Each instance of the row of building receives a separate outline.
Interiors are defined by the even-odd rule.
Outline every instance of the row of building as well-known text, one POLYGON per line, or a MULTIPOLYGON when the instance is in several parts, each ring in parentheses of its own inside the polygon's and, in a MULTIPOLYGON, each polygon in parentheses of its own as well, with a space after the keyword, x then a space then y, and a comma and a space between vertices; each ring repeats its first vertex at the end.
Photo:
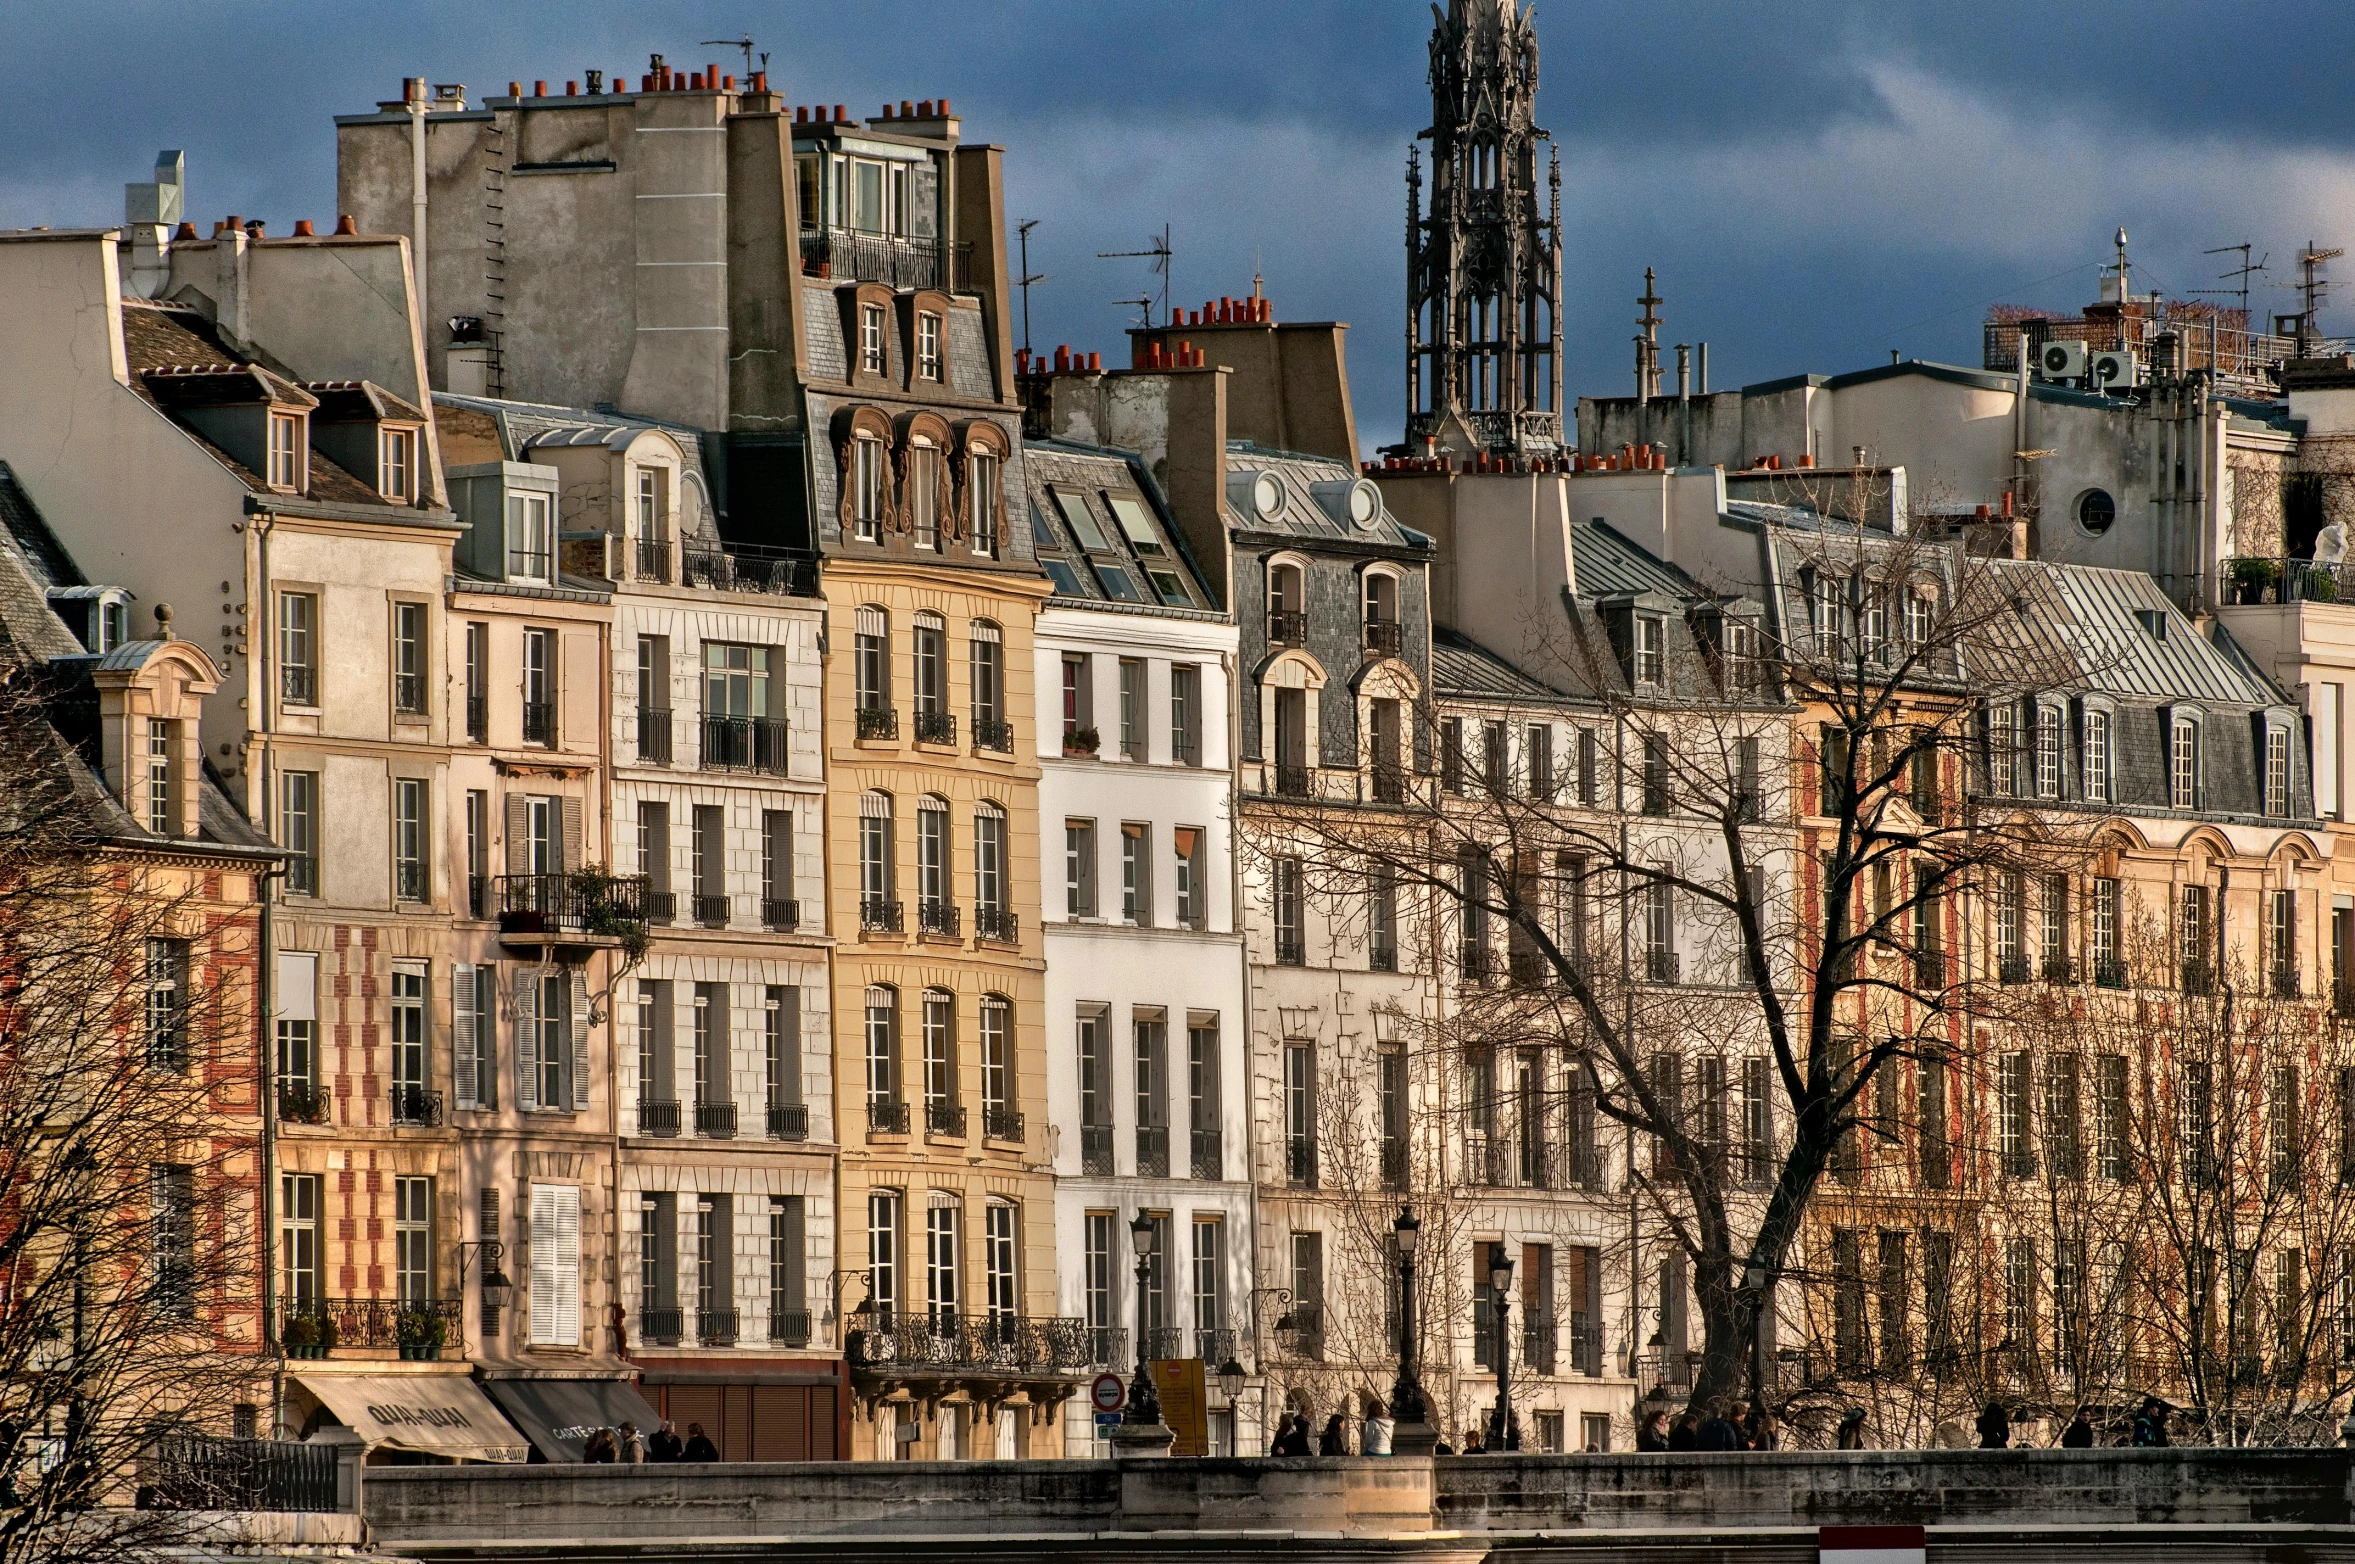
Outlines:
MULTIPOLYGON (((1527 798, 1604 831, 1707 834, 1652 776, 1643 711, 1735 728, 1763 862, 1797 891, 1822 826, 1815 713, 1720 655, 1905 634, 1902 603, 1844 630, 1826 566, 1919 541, 1907 486, 1953 485, 1956 550, 1997 548, 2076 648, 2069 675, 1992 730, 2025 735, 1928 789, 2113 815, 2100 874, 1956 898, 1941 945, 1972 978, 2181 996, 2183 972, 2129 974, 2128 905, 2156 913, 2186 964, 2260 951, 2276 999, 2328 1036, 2355 935, 2355 884, 2338 878, 2350 611, 2302 561, 2266 601, 2227 603, 2234 557, 2285 552, 2220 476, 2327 442, 2355 372, 2312 365, 2268 401, 2189 378, 2137 401, 1925 364, 1742 392, 1739 449, 1658 455, 1665 401, 1556 407, 1542 372, 1467 372, 1449 347, 1479 315, 1434 313, 1416 349, 1436 402, 1408 450, 1361 463, 1338 324, 1283 324, 1255 293, 1133 331, 1127 369, 1015 351, 998 147, 966 143, 945 99, 865 118, 658 60, 636 85, 596 76, 479 99, 426 84, 339 123, 336 231, 183 222, 177 162, 134 189, 123 228, 0 234, 0 612, 12 646, 100 695, 58 719, 134 845, 201 860, 244 921, 268 1077, 243 1173, 269 1261, 206 1318, 283 1366, 261 1420, 293 1436, 344 1423, 393 1458, 576 1458, 587 1425, 663 1416, 748 1459, 1041 1456, 1098 1450, 1086 1384, 1143 1356, 1240 1368, 1245 1388, 1211 1395, 1214 1448, 1256 1450, 1281 1410, 1388 1392, 1396 1355, 1392 1218, 1405 1201, 1425 1217, 1425 1381, 1447 1428, 1483 1421, 1496 1392, 1491 1269, 1511 1259, 1513 1397, 1532 1445, 1625 1448, 1637 1397, 1688 1382, 1693 1286, 1641 1145, 1596 1115, 1577 1031, 1479 1037, 1524 953, 1452 897, 1286 849, 1306 806, 1384 843, 1422 817, 1527 798), (2121 470, 2101 526, 1996 527, 2034 498, 1979 447, 1985 427, 2082 416, 2121 470)), ((1888 1343, 1935 1339, 1922 1299, 1977 1297, 1968 1393, 2087 1309, 2054 1239, 1993 1216, 2028 1144, 2079 1121, 1985 1024, 1956 1026, 1954 1065, 1893 1068, 1883 1132, 1810 1217, 1800 1272, 1761 1333, 1777 1381, 1835 1386, 1888 1343)), ((1763 1055, 1739 1025, 1703 1038, 1684 998, 1738 992, 1740 960, 1704 906, 1590 914, 1563 891, 1562 937, 1620 949, 1630 996, 1666 996, 1655 1040, 1764 1175, 1788 1132, 1763 1055)), ((1457 3, 1441 25, 1496 93, 1443 83, 1425 298, 1501 210, 1547 256, 1513 8, 1457 3), (1520 205, 1456 191, 1504 143, 1520 205)), ((220 981, 233 944, 199 930, 152 968, 175 994, 220 981)), ((2306 1239, 2295 1297, 2336 1298, 2343 1264, 2306 1239)), ((1554 301, 1559 260, 1521 274, 1554 301)))

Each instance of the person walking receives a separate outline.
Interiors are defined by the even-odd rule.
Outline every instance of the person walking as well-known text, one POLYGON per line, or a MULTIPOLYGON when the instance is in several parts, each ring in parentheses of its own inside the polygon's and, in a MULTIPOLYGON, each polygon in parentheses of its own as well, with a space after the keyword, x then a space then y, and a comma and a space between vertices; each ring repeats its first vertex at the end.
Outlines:
POLYGON ((1270 1449, 1270 1455, 1281 1457, 1305 1457, 1311 1454, 1309 1427, 1305 1413, 1295 1410, 1280 1418, 1277 1436, 1270 1449))
POLYGON ((1394 1424, 1383 1401, 1378 1397, 1369 1397, 1360 1435, 1360 1454, 1367 1456, 1391 1456, 1394 1424))
POLYGON ((1754 1404, 1750 1411, 1745 1432, 1746 1446, 1753 1451, 1773 1451, 1779 1447, 1779 1428, 1772 1414, 1762 1405, 1754 1404))
POLYGON ((1643 1418, 1636 1432, 1635 1447, 1638 1453, 1664 1453, 1670 1448, 1666 1424, 1667 1412, 1663 1409, 1655 1409, 1643 1418))
POLYGON ((1318 1442, 1317 1452, 1318 1456, 1342 1456, 1348 1454, 1345 1416, 1337 1410, 1330 1417, 1318 1442))
POLYGON ((682 1458, 683 1444, 672 1423, 666 1419, 661 1422, 657 1430, 648 1441, 647 1458, 649 1462, 658 1463, 676 1462, 682 1458))
POLYGON ((1864 1435, 1866 1414, 1863 1408, 1851 1408, 1843 1417, 1836 1431, 1836 1448, 1844 1450, 1861 1450, 1865 1448, 1864 1435))
POLYGON ((1479 1425, 1471 1425, 1465 1429, 1462 1454, 1466 1456, 1483 1455, 1487 1453, 1484 1441, 1484 1435, 1479 1425))
POLYGON ((719 1452, 713 1441, 708 1437, 700 1423, 690 1423, 687 1439, 682 1452, 681 1459, 688 1462, 717 1462, 720 1458, 719 1452))
POLYGON ((2089 1409, 2080 1406, 2059 1440, 2062 1448, 2092 1448, 2095 1442, 2095 1433, 2089 1409))
POLYGON ((1979 1438, 1978 1448, 1985 1449, 2009 1448, 2011 1418, 2001 1403, 1990 1401, 1978 1418, 1975 1425, 1979 1438))
POLYGON ((1733 1452, 1744 1448, 1740 1430, 1730 1417, 1724 1398, 1713 1398, 1709 1405, 1709 1415, 1697 1432, 1696 1449, 1707 1452, 1733 1452))
POLYGON ((2168 1405, 2155 1396, 2148 1396, 2132 1421, 2130 1436, 2132 1446, 2140 1448, 2165 1448, 2169 1446, 2167 1430, 2168 1405))
POLYGON ((646 1458, 644 1443, 633 1422, 625 1421, 619 1427, 616 1438, 620 1464, 642 1464, 646 1458))
POLYGON ((1668 1451, 1678 1453, 1695 1451, 1698 1447, 1698 1432, 1699 1420, 1696 1413, 1688 1409, 1675 1421, 1668 1438, 1668 1451))

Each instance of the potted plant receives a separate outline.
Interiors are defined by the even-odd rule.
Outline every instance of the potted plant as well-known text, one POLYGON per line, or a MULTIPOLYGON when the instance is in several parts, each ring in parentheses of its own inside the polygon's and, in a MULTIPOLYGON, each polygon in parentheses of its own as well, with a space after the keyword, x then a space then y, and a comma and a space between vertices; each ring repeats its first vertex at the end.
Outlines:
POLYGON ((281 1343, 289 1359, 324 1359, 336 1341, 336 1328, 332 1319, 324 1314, 301 1313, 288 1320, 281 1330, 281 1343))
POLYGON ((397 1337, 401 1359, 429 1361, 437 1360, 445 1339, 445 1323, 437 1312, 422 1307, 407 1307, 400 1312, 397 1323, 397 1337))
POLYGON ((2280 569, 2276 562, 2265 558, 2246 557, 2233 560, 2232 569, 2236 603, 2255 604, 2263 602, 2268 592, 2279 581, 2280 569))
POLYGON ((1095 727, 1077 727, 1064 731, 1062 747, 1064 755, 1096 755, 1100 746, 1100 735, 1095 727))

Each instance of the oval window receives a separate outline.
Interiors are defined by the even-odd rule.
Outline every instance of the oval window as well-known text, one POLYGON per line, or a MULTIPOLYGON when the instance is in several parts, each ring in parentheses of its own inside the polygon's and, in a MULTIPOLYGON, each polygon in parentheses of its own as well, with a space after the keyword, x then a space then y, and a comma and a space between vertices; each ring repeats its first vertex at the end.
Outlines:
POLYGON ((2081 526, 2088 534, 2099 536, 2107 531, 2117 517, 2114 499, 2105 491, 2097 488, 2086 491, 2080 498, 2077 505, 2077 518, 2081 526))
POLYGON ((1272 519, 1280 512, 1282 501, 1282 487, 1278 479, 1272 474, 1262 472, 1255 480, 1252 492, 1254 508, 1261 519, 1272 519))
POLYGON ((1377 486, 1369 480, 1361 479, 1352 489, 1349 499, 1349 510, 1352 521, 1360 530, 1373 528, 1380 511, 1380 499, 1377 486))

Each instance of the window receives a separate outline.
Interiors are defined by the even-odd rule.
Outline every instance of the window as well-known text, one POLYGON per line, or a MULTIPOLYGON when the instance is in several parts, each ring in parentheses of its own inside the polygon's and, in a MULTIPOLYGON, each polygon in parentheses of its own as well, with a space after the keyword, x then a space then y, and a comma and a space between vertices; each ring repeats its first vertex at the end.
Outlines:
POLYGON ((1296 1186, 1315 1188, 1317 1180, 1317 1089, 1314 1042, 1293 1038, 1284 1044, 1283 1106, 1286 1141, 1286 1178, 1296 1186))
POLYGON ((1302 865, 1298 859, 1282 858, 1272 864, 1276 965, 1305 965, 1305 914, 1302 865))
POLYGON ((2108 803, 2112 796, 2112 734, 2110 713, 2099 710, 2087 710, 2084 716, 2084 751, 2082 759, 2082 788, 2084 797, 2091 802, 2108 803))
POLYGON ((920 378, 936 382, 942 380, 942 336, 943 318, 938 312, 922 311, 917 313, 917 370, 920 378))
POLYGON ((895 1190, 875 1190, 869 1194, 869 1252, 868 1297, 880 1324, 888 1326, 900 1307, 899 1268, 901 1249, 902 1196, 895 1190))
POLYGON ((525 629, 523 637, 522 694, 522 738, 525 743, 553 748, 557 740, 555 705, 556 634, 552 629, 525 629))
POLYGON ((919 737, 924 737, 924 718, 947 715, 946 623, 936 612, 919 612, 914 621, 912 641, 913 707, 918 719, 919 737))
POLYGON ((918 821, 918 894, 920 926, 928 932, 948 933, 947 918, 950 901, 950 831, 947 801, 928 794, 919 800, 918 821))
POLYGON ((1581 728, 1577 734, 1577 783, 1578 803, 1590 807, 1597 804, 1601 788, 1600 743, 1597 731, 1591 728, 1581 728))
POLYGON ((772 929, 792 928, 799 922, 794 855, 793 813, 789 810, 769 809, 761 813, 761 870, 762 922, 772 929))
POLYGON ((315 896, 320 894, 318 772, 290 771, 280 774, 280 844, 287 852, 286 889, 290 895, 315 896))
POLYGON ((393 1181, 395 1198, 394 1249, 396 1298, 405 1307, 427 1306, 434 1297, 432 1282, 432 1179, 423 1177, 398 1177, 393 1181))
POLYGON ((2082 1061, 2078 1055, 2063 1052, 2050 1057, 2045 1063, 2044 1142, 2052 1173, 2059 1178, 2075 1180, 2084 1177, 2082 1137, 2082 1061))
POLYGON ((427 1000, 426 972, 422 966, 399 965, 391 973, 390 1018, 390 1079, 394 1100, 393 1122, 430 1122, 429 1104, 424 1100, 428 1075, 427 1000))
POLYGON ((1997 875, 1993 891, 1993 922, 1992 941, 1998 980, 2004 982, 2024 982, 2027 978, 2023 939, 2025 904, 2024 876, 2017 872, 2002 872, 1997 875))
POLYGON ((511 492, 507 497, 508 550, 507 571, 511 580, 553 584, 554 554, 549 495, 535 492, 511 492))
POLYGON ((1121 755, 1126 759, 1141 762, 1149 759, 1146 734, 1146 665, 1140 660, 1123 658, 1118 662, 1118 683, 1121 755))
POLYGON ((1231 1348, 1222 1350, 1215 1333, 1224 1331, 1225 1316, 1224 1224, 1220 1216, 1197 1214, 1191 1224, 1192 1282, 1192 1309, 1197 1333, 1196 1354, 1213 1367, 1233 1354, 1231 1348))
POLYGON ((1664 683, 1664 622, 1657 616, 1639 615, 1634 619, 1633 679, 1637 684, 1656 686, 1664 683))
MULTIPOLYGON (((863 303, 858 306, 858 345, 861 373, 882 374, 886 367, 886 309, 882 304, 863 303)), ((868 165, 862 165, 863 173, 868 165)))
POLYGON ((2265 745, 2264 804, 2266 815, 2285 818, 2290 813, 2291 763, 2290 733, 2286 728, 2269 724, 2265 730, 2265 745))
POLYGON ((939 480, 941 452, 927 440, 917 439, 909 445, 903 489, 914 547, 936 551, 939 544, 939 480))
POLYGON ((1005 751, 1011 750, 1011 726, 1004 721, 1002 634, 995 623, 977 622, 971 628, 969 640, 970 684, 974 742, 977 748, 1005 751))
POLYGON ((1198 665, 1182 664, 1172 666, 1170 674, 1170 737, 1172 762, 1181 765, 1196 765, 1201 763, 1201 674, 1198 665))
POLYGON ((1203 872, 1201 856, 1204 833, 1199 827, 1179 826, 1173 829, 1174 860, 1173 865, 1177 921, 1180 926, 1201 930, 1207 923, 1207 884, 1203 872))
POLYGON ((282 1297, 289 1316, 312 1312, 322 1303, 322 1254, 320 1246, 320 1177, 315 1174, 282 1174, 280 1181, 280 1228, 279 1243, 282 1297))
POLYGON ((1167 1136, 1168 1116, 1168 1085, 1167 1026, 1163 1011, 1138 1006, 1132 1013, 1134 1107, 1137 1138, 1135 1168, 1140 1177, 1167 1177, 1171 1171, 1167 1136))
POLYGON ((882 608, 862 607, 856 611, 854 637, 854 694, 856 709, 861 713, 887 710, 891 705, 888 619, 882 608))
POLYGON ((2116 878, 2098 877, 2090 881, 2087 910, 2087 954, 2093 968, 2092 981, 2098 986, 2116 988, 2124 986, 2123 968, 2120 958, 2120 924, 2119 919, 2120 883, 2116 878))
MULTIPOLYGON (((1525 729, 1524 744, 1529 794, 1536 801, 1549 802, 1554 798, 1555 782, 1553 763, 1553 730, 1548 724, 1534 724, 1525 729)), ((1395 738, 1392 742, 1392 765, 1396 764, 1395 738)))
POLYGON ((315 706, 318 702, 318 596, 307 593, 284 593, 279 598, 279 652, 282 700, 289 706, 315 706))
POLYGON ((883 440, 862 432, 852 440, 850 482, 852 487, 854 538, 859 541, 879 541, 888 509, 889 478, 887 454, 883 440))
POLYGON ((2204 991, 2207 985, 2208 963, 2211 946, 2210 888, 2203 884, 2188 884, 2180 887, 2178 933, 2185 988, 2195 992, 2204 991))
POLYGON ((660 542, 663 537, 663 496, 665 471, 650 467, 637 468, 634 501, 636 532, 642 541, 660 542))
POLYGON ((795 986, 767 985, 763 1006, 765 1081, 764 1097, 770 1121, 769 1134, 777 1138, 804 1138, 808 1131, 806 1109, 802 1092, 801 1027, 801 990, 795 986))
POLYGON ((692 915, 696 922, 708 927, 725 927, 732 913, 726 888, 727 841, 723 806, 698 804, 691 807, 690 836, 692 915))
POLYGON ((1125 922, 1138 927, 1149 927, 1153 920, 1151 827, 1145 824, 1129 823, 1122 826, 1122 917, 1125 922))
POLYGON ((1650 815, 1665 815, 1671 807, 1670 764, 1667 738, 1659 735, 1645 735, 1642 740, 1642 796, 1643 812, 1650 815))
POLYGON ((869 792, 862 795, 859 832, 861 916, 863 925, 888 927, 884 920, 891 916, 884 910, 895 905, 895 878, 893 860, 893 801, 887 793, 869 792))
POLYGON ((730 1067, 730 1010, 727 984, 697 982, 693 994, 693 1059, 698 1133, 721 1139, 734 1134, 733 1090, 730 1067))
MULTIPOLYGON (((1007 906, 1006 847, 1006 814, 1000 806, 986 802, 976 807, 974 822, 975 901, 985 923, 989 915, 1004 916, 1007 906)), ((1000 930, 981 926, 976 931, 977 937, 1000 938, 1000 930)))
POLYGON ((146 1053, 150 1066, 173 1070, 184 1070, 189 1063, 190 947, 186 941, 166 938, 151 938, 146 941, 145 975, 146 1053))
POLYGON ((2266 939, 2271 990, 2277 997, 2294 998, 2299 996, 2301 987, 2297 943, 2296 893, 2284 888, 2267 893, 2267 920, 2266 939))
POLYGON ((1323 1313, 1323 1236, 1321 1232, 1295 1232, 1291 1235, 1292 1285, 1294 1296, 1295 1346, 1304 1357, 1322 1357, 1325 1323, 1323 1313))
POLYGON ((178 725, 173 721, 151 718, 146 722, 147 748, 146 810, 148 829, 158 835, 171 835, 174 814, 172 781, 173 755, 178 725))
POLYGON ((2025 1052, 2010 1052, 1999 1057, 1997 1073, 1997 1124, 2002 1171, 2007 1177, 2022 1178, 2034 1175, 2035 1162, 2031 1137, 2031 1056, 2025 1052))
POLYGON ((196 1206, 193 1169, 186 1165, 164 1164, 150 1166, 150 1250, 153 1309, 165 1319, 186 1320, 194 1317, 197 1288, 196 1259, 196 1206))
POLYGON ((427 606, 421 603, 399 602, 393 605, 392 638, 393 681, 393 703, 396 714, 423 715, 426 711, 426 662, 427 606))
POLYGON ((459 1108, 494 1109, 498 1106, 497 1063, 498 994, 496 964, 457 963, 453 968, 453 1069, 456 1103, 459 1108))
POLYGON ((928 1114, 928 1128, 947 1131, 949 1127, 943 1121, 943 1113, 956 1105, 960 1095, 958 1083, 959 1073, 955 1047, 955 1008, 953 995, 935 988, 924 991, 921 1006, 921 1036, 923 1056, 924 1099, 928 1114))
POLYGON ((1378 861, 1369 867, 1368 922, 1368 966, 1373 971, 1397 971, 1399 958, 1398 942, 1397 883, 1395 866, 1385 861, 1378 861))
POLYGON ((393 874, 395 900, 414 903, 430 899, 430 828, 427 817, 428 783, 422 779, 396 778, 393 783, 394 805, 393 832, 393 874))
POLYGON ((1117 1219, 1114 1213, 1093 1211, 1085 1213, 1083 1275, 1084 1316, 1091 1336, 1091 1358, 1097 1364, 1113 1362, 1112 1339, 1116 1331, 1114 1283, 1115 1267, 1114 1231, 1117 1219))
POLYGON ((581 1192, 577 1186, 530 1185, 529 1285, 530 1289, 530 1341, 537 1345, 577 1346, 581 1344, 581 1192))
POLYGON ((1011 1004, 1002 996, 985 994, 977 1011, 985 1134, 1006 1139, 1020 1139, 1019 1128, 1012 1123, 1014 1074, 1011 1004))
POLYGON ((970 503, 973 553, 982 557, 995 557, 998 551, 1000 494, 999 459, 994 453, 976 450, 967 457, 967 491, 970 503))
POLYGON ((2129 1178, 2128 1130, 2129 1098, 2128 1060, 2124 1055, 2110 1054, 2095 1057, 2095 1146, 2098 1175, 2107 1181, 2124 1182, 2129 1178))
POLYGON ((1680 961, 1675 946, 1675 909, 1673 884, 1661 879, 1643 888, 1646 976, 1651 982, 1672 983, 1680 980, 1680 961))
POLYGON ((2198 722, 2189 716, 2177 715, 2171 720, 2169 757, 2170 807, 2181 810, 2192 810, 2199 807, 2200 787, 2200 736, 2198 722))
POLYGON ((268 417, 266 482, 272 489, 300 491, 303 487, 306 467, 303 434, 304 419, 298 416, 273 413, 268 417))
POLYGON ((1073 819, 1066 822, 1066 911, 1070 918, 1094 917, 1096 909, 1095 827, 1094 821, 1073 819))
POLYGON ((985 1227, 983 1252, 987 1311, 991 1320, 1008 1328, 1021 1311, 1019 1284, 1018 1207, 1008 1200, 992 1198, 984 1206, 985 1227))
POLYGON ((1442 720, 1440 765, 1442 789, 1450 794, 1460 796, 1465 792, 1464 763, 1464 724, 1462 719, 1452 717, 1442 720))
POLYGON ((1990 706, 1986 711, 1987 791, 1994 796, 2007 797, 2016 795, 2017 729, 2017 710, 2009 704, 1990 706))
POLYGON ((1481 780, 1483 789, 1490 798, 1501 799, 1511 796, 1511 773, 1508 728, 1504 722, 1486 722, 1482 728, 1482 763, 1481 780))
POLYGON ((769 1200, 769 1269, 770 1315, 769 1338, 772 1345, 803 1346, 809 1343, 810 1331, 806 1252, 806 1204, 803 1196, 771 1196, 769 1200))
POLYGON ((1061 710, 1064 747, 1067 752, 1093 748, 1088 741, 1095 733, 1092 711, 1092 658, 1086 654, 1068 652, 1061 655, 1061 710))
POLYGON ((2035 760, 2037 796, 2044 799, 2058 799, 2062 794, 2063 769, 2062 709, 2052 704, 2039 704, 2036 708, 2035 760))
POLYGON ((378 449, 379 467, 379 492, 385 500, 405 504, 416 497, 412 487, 416 469, 414 456, 416 435, 411 429, 380 428, 378 449))
POLYGON ((2068 881, 2066 875, 2040 876, 2040 948, 2042 977, 2049 982, 2072 982, 2067 933, 2068 881))
POLYGON ((936 1316, 955 1316, 961 1308, 960 1222, 961 1210, 951 1196, 935 1192, 926 1210, 926 1273, 928 1309, 936 1316))

